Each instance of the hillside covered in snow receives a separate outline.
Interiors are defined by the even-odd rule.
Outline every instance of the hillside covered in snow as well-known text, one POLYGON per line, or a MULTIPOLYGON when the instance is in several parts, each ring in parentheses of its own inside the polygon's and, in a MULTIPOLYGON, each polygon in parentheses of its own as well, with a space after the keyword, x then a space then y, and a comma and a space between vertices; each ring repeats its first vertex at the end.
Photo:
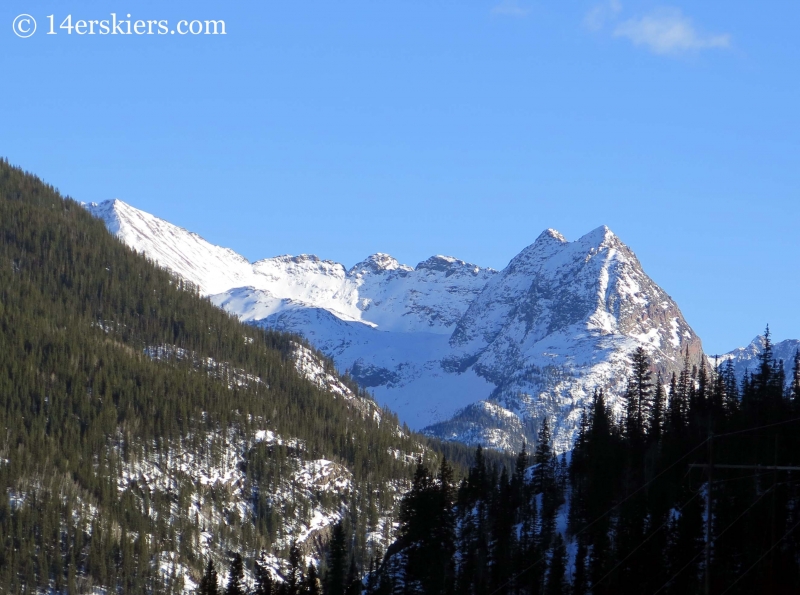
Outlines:
POLYGON ((442 438, 514 449, 533 437, 543 416, 550 417, 558 449, 570 445, 582 407, 595 388, 607 389, 612 406, 625 386, 630 352, 643 345, 664 378, 681 368, 684 353, 695 363, 702 357, 702 344, 669 295, 647 276, 634 253, 604 225, 571 242, 554 230, 546 230, 499 272, 447 256, 436 255, 411 268, 388 255, 378 253, 351 267, 309 255, 273 257, 251 263, 230 249, 214 246, 197 235, 116 200, 86 207, 125 243, 195 285, 217 305, 253 325, 300 333, 394 412, 411 427, 442 438))
POLYGON ((291 570, 292 551, 298 552, 304 571, 310 562, 322 569, 332 528, 340 526, 346 537, 346 552, 361 574, 394 537, 398 499, 408 487, 418 458, 435 463, 444 452, 458 466, 471 457, 471 449, 409 432, 351 379, 337 373, 334 363, 299 337, 246 325, 197 295, 196 287, 130 250, 76 202, 62 198, 52 187, 0 160, 0 427, 0 586, 8 593, 192 593, 210 559, 224 578, 233 552, 246 559, 245 578, 251 583, 257 563, 280 584, 291 570))

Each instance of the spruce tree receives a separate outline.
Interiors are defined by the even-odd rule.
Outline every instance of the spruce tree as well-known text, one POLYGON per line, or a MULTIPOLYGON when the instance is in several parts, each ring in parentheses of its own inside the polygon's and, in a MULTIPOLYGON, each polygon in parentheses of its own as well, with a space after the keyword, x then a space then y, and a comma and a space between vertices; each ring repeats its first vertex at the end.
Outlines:
POLYGON ((302 564, 302 554, 296 542, 290 546, 289 557, 289 568, 284 585, 284 590, 287 595, 299 595, 304 583, 302 564))
POLYGON ((255 590, 253 595, 273 595, 274 583, 270 571, 258 561, 256 561, 254 570, 255 578, 255 590))
POLYGON ((533 487, 536 493, 541 493, 552 487, 555 478, 555 474, 552 445, 551 442, 551 434, 547 418, 543 417, 537 439, 534 458, 535 467, 533 475, 533 487))
POLYGON ((347 559, 347 555, 346 538, 343 524, 340 520, 333 528, 331 539, 329 544, 327 566, 327 572, 325 576, 325 595, 344 595, 347 559))
POLYGON ((219 591, 218 578, 217 572, 213 563, 212 559, 209 558, 205 572, 199 584, 198 591, 198 595, 218 595, 219 591))
POLYGON ((626 394, 626 433, 631 440, 638 441, 644 437, 645 429, 645 421, 652 406, 652 397, 651 364, 648 356, 644 348, 639 346, 632 355, 632 371, 626 394))
POLYGON ((567 563, 567 554, 564 539, 560 533, 556 533, 553 540, 552 551, 548 566, 547 579, 544 593, 547 595, 565 595, 568 585, 565 575, 567 563))
POLYGON ((309 563, 306 574, 304 591, 304 595, 322 595, 321 585, 317 573, 316 568, 313 563, 309 563))
POLYGON ((790 391, 790 396, 796 410, 800 410, 800 349, 798 349, 794 355, 790 391))
POLYGON ((236 552, 232 558, 229 569, 228 581, 226 586, 225 595, 245 595, 246 591, 244 583, 244 570, 242 556, 236 552))
POLYGON ((346 580, 346 584, 345 595, 361 595, 363 587, 354 558, 351 558, 350 564, 346 580))
POLYGON ((647 425, 648 439, 652 442, 658 443, 661 439, 662 433, 665 423, 666 396, 661 375, 658 374, 656 382, 655 391, 647 425))

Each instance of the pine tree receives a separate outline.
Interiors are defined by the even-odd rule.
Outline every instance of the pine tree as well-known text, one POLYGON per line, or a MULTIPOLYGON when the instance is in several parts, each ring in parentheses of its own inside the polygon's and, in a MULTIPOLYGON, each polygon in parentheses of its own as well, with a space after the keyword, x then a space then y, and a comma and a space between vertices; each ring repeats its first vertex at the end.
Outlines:
POLYGON ((790 394, 791 398, 796 410, 800 409, 800 349, 798 349, 795 354, 793 361, 793 365, 791 381, 790 394))
POLYGON ((740 401, 740 394, 732 358, 726 360, 722 373, 724 383, 725 397, 725 407, 729 415, 738 412, 740 401))
POLYGON ((219 591, 218 580, 218 576, 212 560, 209 557, 205 572, 199 584, 198 591, 198 595, 218 595, 219 591))
POLYGON ((321 585, 318 577, 316 569, 313 563, 309 563, 306 575, 304 590, 304 595, 322 595, 321 585))
POLYGON ((361 595, 363 586, 359 576, 358 570, 354 558, 351 558, 350 566, 346 580, 346 584, 345 595, 361 595))
POLYGON ((552 487, 555 477, 555 471, 553 463, 553 454, 551 442, 551 434, 547 418, 543 416, 542 423, 537 438, 534 460, 536 467, 533 474, 533 488, 537 493, 541 493, 552 487))
POLYGON ((524 442, 522 448, 518 454, 516 459, 514 472, 511 481, 510 489, 511 491, 511 504, 514 510, 518 510, 522 506, 526 499, 526 470, 528 466, 528 456, 524 442))
POLYGON ((347 556, 346 537, 342 521, 339 521, 333 528, 332 535, 329 546, 328 557, 327 572, 325 576, 325 595, 344 595, 345 587, 347 556))
POLYGON ((666 396, 661 375, 658 374, 656 382, 656 388, 651 407, 647 427, 648 439, 652 442, 658 443, 661 439, 662 433, 665 423, 666 396))
POLYGON ((271 574, 267 568, 257 561, 255 564, 255 590, 253 595, 273 595, 274 583, 271 574))
POLYGON ((244 574, 243 561, 241 555, 237 553, 233 555, 230 565, 229 570, 228 582, 225 591, 225 595, 245 595, 246 591, 244 584, 244 574))
POLYGON ((645 421, 652 406, 652 384, 651 380, 650 361, 644 348, 639 346, 632 355, 632 372, 626 393, 626 432, 630 440, 637 441, 643 439, 645 432, 645 421))
POLYGON ((284 586, 286 595, 299 595, 304 582, 303 572, 301 563, 302 561, 302 554, 297 544, 293 543, 290 548, 289 555, 289 567, 284 586))
POLYGON ((568 585, 565 576, 567 561, 567 554, 565 544, 563 538, 559 532, 554 535, 551 557, 548 566, 547 579, 545 589, 545 595, 564 595, 567 591, 568 585))

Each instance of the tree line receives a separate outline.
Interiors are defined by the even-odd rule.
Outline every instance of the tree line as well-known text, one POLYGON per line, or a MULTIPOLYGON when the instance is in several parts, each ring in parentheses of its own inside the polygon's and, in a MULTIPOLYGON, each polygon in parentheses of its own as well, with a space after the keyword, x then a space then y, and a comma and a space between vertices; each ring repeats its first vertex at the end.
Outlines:
MULTIPOLYGON (((165 553, 198 580, 208 561, 198 545, 204 533, 213 532, 212 550, 218 561, 228 552, 240 552, 251 571, 257 554, 266 551, 288 559, 288 524, 304 520, 314 504, 343 512, 348 554, 363 573, 374 558, 374 546, 365 538, 382 517, 395 514, 394 492, 410 481, 414 467, 394 453, 441 452, 437 442, 409 432, 398 432, 398 418, 386 409, 379 420, 365 415, 298 374, 291 357, 299 337, 244 325, 199 296, 195 288, 123 245, 81 206, 33 176, 0 159, 0 494, 0 583, 8 593, 31 593, 45 589, 73 594, 100 588, 133 593, 170 593, 183 591, 182 577, 159 571, 165 553), (168 489, 152 489, 137 479, 122 483, 123 472, 144 461, 167 470, 174 453, 191 452, 204 464, 217 465, 235 440, 266 428, 301 442, 303 449, 257 443, 240 455, 248 508, 244 515, 230 513, 225 490, 205 489, 176 474, 168 489), (341 464, 352 474, 352 489, 336 498, 320 494, 292 498, 279 506, 274 494, 290 481, 299 461, 323 458, 341 464), (189 509, 201 496, 220 521, 209 527, 189 509), (159 361, 145 354, 154 345, 193 354, 188 358, 168 356, 159 361), (253 382, 230 383, 230 369, 249 375, 253 382), (214 361, 212 370, 197 369, 196 361, 214 361)), ((449 456, 467 462, 470 456, 466 448, 447 445, 449 456)), ((350 381, 357 398, 371 398, 350 381)))
POLYGON ((373 594, 574 595, 690 593, 797 593, 800 585, 800 483, 796 471, 773 469, 800 463, 800 354, 795 356, 792 375, 787 380, 782 362, 773 359, 769 328, 757 368, 737 381, 731 360, 711 368, 702 361, 692 366, 687 352, 682 372, 666 380, 655 376, 647 354, 642 347, 633 352, 628 386, 619 415, 611 409, 602 390, 597 390, 583 414, 571 459, 553 454, 547 420, 543 421, 532 457, 523 447, 512 470, 486 464, 480 447, 467 477, 455 483, 444 462, 435 476, 420 461, 410 491, 403 499, 400 538, 389 550, 367 592, 373 594), (708 463, 717 465, 709 483, 708 463))

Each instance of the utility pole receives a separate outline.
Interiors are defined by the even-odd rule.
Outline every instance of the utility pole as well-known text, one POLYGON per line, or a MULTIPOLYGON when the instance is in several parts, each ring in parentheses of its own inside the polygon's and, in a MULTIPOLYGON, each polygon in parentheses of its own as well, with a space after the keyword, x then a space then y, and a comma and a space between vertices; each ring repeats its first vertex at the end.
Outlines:
MULTIPOLYGON (((713 468, 724 469, 744 469, 760 471, 774 470, 774 486, 776 483, 777 471, 800 471, 800 466, 777 465, 777 439, 776 448, 775 465, 770 466, 739 464, 713 464, 713 435, 709 435, 708 444, 708 464, 689 464, 688 468, 704 468, 708 470, 708 477, 706 511, 705 575, 704 593, 710 595, 710 587, 711 583, 710 576, 712 532, 712 490, 713 468)), ((775 502, 773 493, 772 532, 772 543, 775 544, 775 502)))

